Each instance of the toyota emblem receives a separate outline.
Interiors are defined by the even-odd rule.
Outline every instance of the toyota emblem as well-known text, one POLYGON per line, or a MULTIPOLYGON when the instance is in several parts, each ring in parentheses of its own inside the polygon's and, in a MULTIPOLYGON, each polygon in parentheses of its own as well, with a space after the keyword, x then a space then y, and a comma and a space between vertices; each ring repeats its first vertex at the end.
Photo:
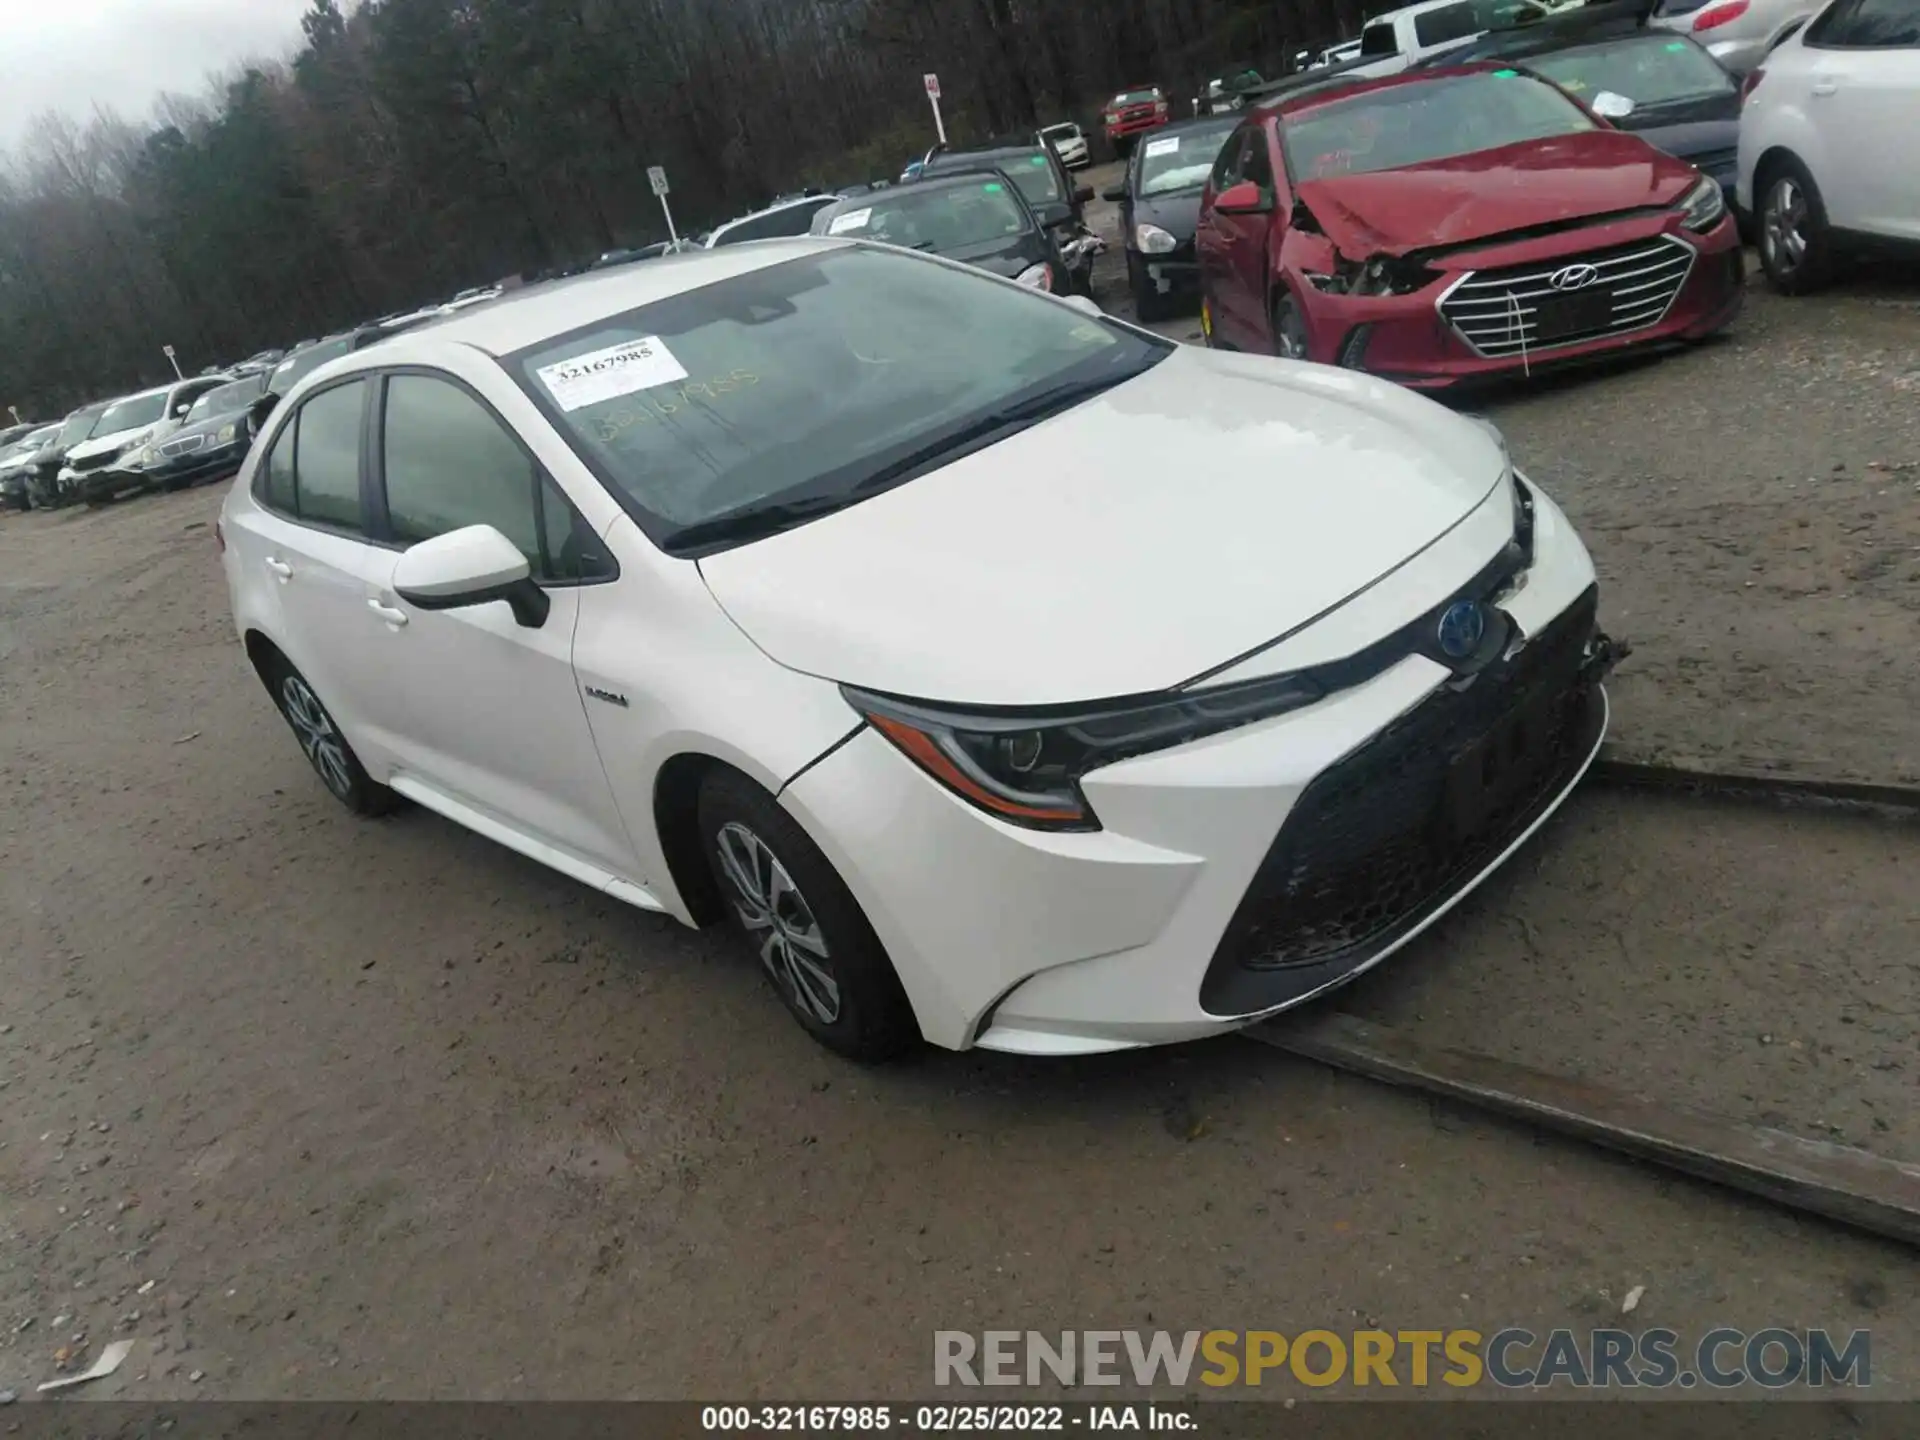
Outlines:
POLYGON ((1578 263, 1563 267, 1550 275, 1549 283, 1555 290, 1572 291, 1583 289, 1599 280, 1599 271, 1594 264, 1578 263))
POLYGON ((1437 640, 1442 651, 1449 659, 1457 661, 1468 659, 1479 647, 1486 632, 1486 617, 1482 606, 1474 601, 1460 600, 1449 606, 1441 616, 1437 631, 1437 640))

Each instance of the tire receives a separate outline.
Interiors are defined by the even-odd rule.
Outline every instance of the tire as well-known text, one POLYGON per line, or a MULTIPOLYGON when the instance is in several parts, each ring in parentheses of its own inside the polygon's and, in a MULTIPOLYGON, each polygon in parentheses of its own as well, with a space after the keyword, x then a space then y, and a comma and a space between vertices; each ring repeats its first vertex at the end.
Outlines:
POLYGON ((773 989, 802 1028, 825 1047, 856 1061, 883 1061, 916 1049, 922 1040, 912 1010, 888 956, 850 891, 815 844, 765 790, 736 771, 716 768, 704 779, 697 802, 697 818, 703 850, 715 882, 773 989))
POLYGON ((1137 318, 1141 323, 1151 323, 1168 318, 1168 307, 1158 293, 1147 273, 1145 264, 1133 252, 1128 251, 1128 276, 1137 318))
POLYGON ((322 783, 333 796, 354 813, 368 817, 382 816, 393 809, 398 798, 392 790, 371 779, 329 712, 300 672, 282 657, 268 668, 267 681, 273 699, 322 783))
POLYGON ((1272 353, 1278 357, 1300 360, 1309 360, 1309 341, 1304 319, 1291 293, 1283 290, 1274 300, 1270 317, 1272 353))
POLYGON ((1788 156, 1769 167, 1755 222, 1762 265, 1773 288, 1786 295, 1803 295, 1824 287, 1832 278, 1832 240, 1824 205, 1812 177, 1799 161, 1788 156))

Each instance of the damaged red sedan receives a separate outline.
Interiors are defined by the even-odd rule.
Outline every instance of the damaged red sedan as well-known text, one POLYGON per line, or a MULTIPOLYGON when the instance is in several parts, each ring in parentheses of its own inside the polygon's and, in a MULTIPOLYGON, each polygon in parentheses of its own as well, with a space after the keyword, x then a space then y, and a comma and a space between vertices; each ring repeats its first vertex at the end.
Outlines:
POLYGON ((1433 388, 1641 347, 1697 340, 1725 326, 1740 309, 1744 280, 1740 242, 1719 185, 1696 169, 1609 125, 1550 83, 1523 70, 1481 65, 1303 87, 1250 112, 1222 152, 1206 189, 1196 241, 1207 343, 1361 369, 1413 387, 1433 388))

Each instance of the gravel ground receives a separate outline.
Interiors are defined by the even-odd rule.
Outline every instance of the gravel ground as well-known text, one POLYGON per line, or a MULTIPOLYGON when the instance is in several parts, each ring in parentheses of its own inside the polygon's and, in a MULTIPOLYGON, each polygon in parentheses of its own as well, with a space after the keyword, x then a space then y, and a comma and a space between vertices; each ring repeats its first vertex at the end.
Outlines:
MULTIPOLYGON (((141 1342, 103 1393, 131 1397, 817 1397, 925 1394, 934 1328, 1591 1326, 1644 1284, 1632 1324, 1872 1327, 1876 1392, 1920 1397, 1920 1264, 1896 1247, 1232 1041, 1063 1063, 940 1054, 882 1072, 844 1066, 803 1039, 732 944, 627 910, 416 809, 370 824, 341 813, 314 782, 233 643, 209 529, 220 495, 210 490, 0 524, 0 1100, 0 1391, 51 1377, 62 1345, 141 1342)), ((1608 624, 1638 645, 1615 687, 1617 739, 1635 749, 1882 778, 1916 778, 1916 548, 1920 543, 1920 287, 1885 275, 1792 304, 1759 291, 1729 339, 1681 356, 1496 398, 1520 461, 1570 509, 1597 553, 1608 624)), ((1438 931, 1337 1002, 1422 1034, 1918 1158, 1912 837, 1848 822, 1599 794, 1578 796, 1535 847, 1438 931)))

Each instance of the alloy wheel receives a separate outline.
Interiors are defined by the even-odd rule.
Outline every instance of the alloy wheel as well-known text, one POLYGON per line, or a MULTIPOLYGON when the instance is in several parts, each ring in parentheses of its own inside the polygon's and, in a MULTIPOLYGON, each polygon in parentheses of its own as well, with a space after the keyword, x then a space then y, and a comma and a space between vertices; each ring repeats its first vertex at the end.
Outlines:
POLYGON ((1308 356, 1307 332, 1297 306, 1290 297, 1281 300, 1276 307, 1274 315, 1274 337, 1277 354, 1286 359, 1305 360, 1308 356))
POLYGON ((761 837, 745 825, 732 820, 721 827, 715 841, 721 867, 733 889, 735 910, 756 946, 762 964, 780 992, 798 1012, 820 1024, 833 1025, 841 1015, 840 987, 832 971, 830 951, 817 919, 786 868, 761 837))
POLYGON ((343 741, 325 708, 299 675, 287 674, 281 684, 282 708, 303 750, 329 790, 342 801, 350 799, 353 785, 343 741))
POLYGON ((1762 223, 1762 242, 1770 261, 1781 273, 1792 273, 1804 263, 1808 247, 1807 231, 1809 208, 1806 193, 1792 176, 1783 176, 1776 180, 1769 192, 1762 223))

